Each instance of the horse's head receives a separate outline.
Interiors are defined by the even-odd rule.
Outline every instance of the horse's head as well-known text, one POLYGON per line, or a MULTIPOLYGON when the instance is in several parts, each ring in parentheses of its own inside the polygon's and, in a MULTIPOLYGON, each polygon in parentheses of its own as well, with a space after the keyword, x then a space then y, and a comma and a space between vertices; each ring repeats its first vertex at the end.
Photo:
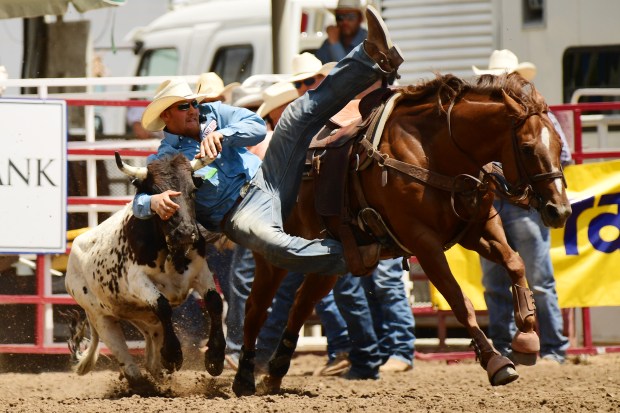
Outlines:
POLYGON ((504 148, 502 161, 505 176, 512 185, 522 191, 529 205, 537 209, 540 213, 545 225, 556 228, 564 225, 571 213, 571 209, 566 192, 566 185, 560 160, 562 141, 548 115, 548 108, 541 95, 528 83, 522 92, 523 99, 519 102, 510 94, 503 90, 503 99, 509 115, 513 120, 511 143, 507 142, 504 148))

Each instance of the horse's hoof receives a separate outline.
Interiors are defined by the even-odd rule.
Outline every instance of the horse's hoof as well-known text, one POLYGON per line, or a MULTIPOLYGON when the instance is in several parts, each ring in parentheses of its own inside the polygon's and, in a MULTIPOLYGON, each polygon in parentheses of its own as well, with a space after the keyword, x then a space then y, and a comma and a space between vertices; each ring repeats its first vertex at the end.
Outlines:
POLYGON ((519 376, 516 371, 514 363, 509 359, 496 353, 492 357, 488 362, 486 366, 487 375, 492 386, 505 385, 517 379, 519 376))
POLYGON ((254 395, 256 392, 256 388, 253 376, 251 380, 250 380, 238 371, 233 382, 232 389, 237 397, 248 396, 254 395))
POLYGON ((537 357, 537 353, 526 353, 515 351, 513 349, 511 356, 512 361, 516 364, 528 366, 532 366, 536 364, 537 357))
POLYGON ((505 366, 495 373, 491 380, 491 385, 495 386, 506 385, 518 379, 519 375, 514 368, 509 366, 505 366))
POLYGON ((257 387, 257 395, 266 395, 275 394, 279 393, 281 386, 282 381, 282 377, 276 377, 269 375, 265 375, 260 382, 257 387))
POLYGON ((223 333, 220 329, 214 336, 210 338, 208 344, 207 343, 208 348, 205 354, 205 367, 208 373, 212 376, 218 376, 222 373, 224 366, 226 341, 223 333))

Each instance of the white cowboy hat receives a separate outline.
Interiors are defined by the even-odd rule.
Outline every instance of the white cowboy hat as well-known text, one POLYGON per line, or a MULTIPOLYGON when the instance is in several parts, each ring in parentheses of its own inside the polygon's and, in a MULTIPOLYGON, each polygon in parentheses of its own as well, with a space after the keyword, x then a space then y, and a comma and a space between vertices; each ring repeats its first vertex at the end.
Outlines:
POLYGON ((356 10, 361 12, 362 11, 362 7, 361 0, 339 0, 337 4, 336 8, 331 9, 327 9, 331 12, 335 14, 336 11, 343 10, 356 10))
POLYGON ((533 63, 527 62, 523 62, 519 63, 516 55, 509 50, 505 49, 503 50, 494 50, 490 57, 488 69, 479 69, 475 66, 471 66, 476 75, 490 74, 497 75, 508 73, 516 72, 529 81, 533 80, 536 75, 536 67, 533 63))
POLYGON ((276 83, 283 81, 287 81, 290 75, 272 74, 260 74, 256 75, 253 75, 244 80, 243 83, 232 91, 232 105, 234 106, 248 108, 255 111, 263 102, 262 92, 268 87, 276 83))
POLYGON ((156 90, 154 99, 146 108, 141 119, 142 126, 148 131, 154 132, 162 130, 165 126, 164 122, 160 117, 161 113, 166 109, 175 103, 182 101, 195 99, 200 102, 209 95, 203 93, 201 94, 193 92, 188 83, 181 79, 174 78, 163 82, 156 90))
POLYGON ((277 108, 293 101, 299 97, 297 90, 290 82, 280 82, 269 87, 263 91, 262 96, 264 101, 256 112, 262 119, 272 111, 277 108))
POLYGON ((323 65, 319 59, 314 55, 305 51, 304 53, 300 54, 294 56, 292 64, 293 74, 289 81, 292 82, 303 80, 320 74, 326 76, 336 64, 336 62, 330 62, 323 65))
POLYGON ((207 72, 201 74, 196 84, 197 85, 196 92, 198 94, 206 94, 205 99, 215 99, 222 98, 226 102, 231 102, 232 90, 241 85, 239 82, 234 82, 224 86, 223 80, 214 72, 207 72))

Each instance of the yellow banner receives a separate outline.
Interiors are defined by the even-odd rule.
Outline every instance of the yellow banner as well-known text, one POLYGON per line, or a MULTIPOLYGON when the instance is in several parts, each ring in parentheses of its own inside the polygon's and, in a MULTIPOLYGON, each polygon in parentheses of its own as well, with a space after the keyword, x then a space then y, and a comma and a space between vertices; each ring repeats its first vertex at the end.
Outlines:
MULTIPOLYGON (((564 170, 568 186, 568 193, 573 212, 565 228, 551 230, 551 256, 554 269, 560 306, 564 308, 579 307, 620 306, 620 160, 614 161, 569 166, 564 170)), ((477 310, 486 310, 481 281, 481 270, 478 254, 456 245, 446 253, 451 268, 464 292, 470 299, 477 310)), ((431 287, 431 295, 433 302, 441 311, 450 309, 449 305, 437 290, 431 287)))

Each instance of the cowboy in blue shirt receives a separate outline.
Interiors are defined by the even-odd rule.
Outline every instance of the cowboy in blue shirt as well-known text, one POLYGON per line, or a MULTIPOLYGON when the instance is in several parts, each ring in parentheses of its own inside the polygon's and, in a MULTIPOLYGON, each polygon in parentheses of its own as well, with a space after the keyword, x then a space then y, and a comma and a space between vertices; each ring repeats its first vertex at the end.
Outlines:
MULTIPOLYGON (((212 94, 199 93, 194 94, 187 83, 178 80, 164 82, 152 102, 145 110, 142 120, 143 126, 150 131, 164 130, 164 136, 156 154, 148 157, 147 163, 164 156, 181 152, 190 160, 197 156, 215 158, 212 163, 196 171, 194 175, 202 178, 204 182, 196 193, 196 208, 197 220, 206 228, 212 231, 220 231, 219 225, 223 217, 231 208, 238 198, 242 186, 251 180, 260 166, 260 159, 245 148, 263 141, 266 134, 264 121, 254 113, 246 109, 229 106, 218 101, 207 103, 198 103, 206 98, 217 98, 212 94)), ((179 208, 172 198, 180 194, 173 191, 167 191, 158 195, 138 194, 135 199, 133 209, 134 215, 140 218, 148 218, 157 213, 165 221, 179 208)))
MULTIPOLYGON (((291 211, 296 201, 307 150, 313 137, 325 123, 352 99, 380 79, 392 77, 403 60, 400 51, 392 42, 378 11, 369 5, 366 11, 368 26, 368 38, 338 63, 317 89, 305 94, 288 106, 275 130, 262 164, 258 168, 258 161, 245 150, 245 146, 254 145, 262 140, 265 134, 264 122, 247 110, 231 108, 215 104, 199 105, 197 101, 205 96, 185 90, 184 94, 165 92, 174 85, 166 83, 159 88, 155 99, 146 109, 142 119, 143 126, 148 130, 165 127, 165 138, 157 156, 168 150, 182 151, 188 156, 216 158, 216 163, 199 171, 207 184, 201 187, 196 202, 197 220, 208 229, 219 229, 233 241, 262 255, 275 266, 307 274, 343 274, 348 272, 341 242, 331 239, 319 239, 309 240, 287 234, 283 229, 285 219, 291 211), (199 122, 197 107, 206 117, 206 121, 199 122), (250 185, 245 185, 251 177, 250 185)), ((144 194, 136 195, 134 213, 139 217, 152 216, 151 210, 163 219, 168 219, 178 206, 169 198, 178 193, 168 191, 147 199, 144 194)), ((378 245, 372 245, 367 252, 378 257, 378 245)))

